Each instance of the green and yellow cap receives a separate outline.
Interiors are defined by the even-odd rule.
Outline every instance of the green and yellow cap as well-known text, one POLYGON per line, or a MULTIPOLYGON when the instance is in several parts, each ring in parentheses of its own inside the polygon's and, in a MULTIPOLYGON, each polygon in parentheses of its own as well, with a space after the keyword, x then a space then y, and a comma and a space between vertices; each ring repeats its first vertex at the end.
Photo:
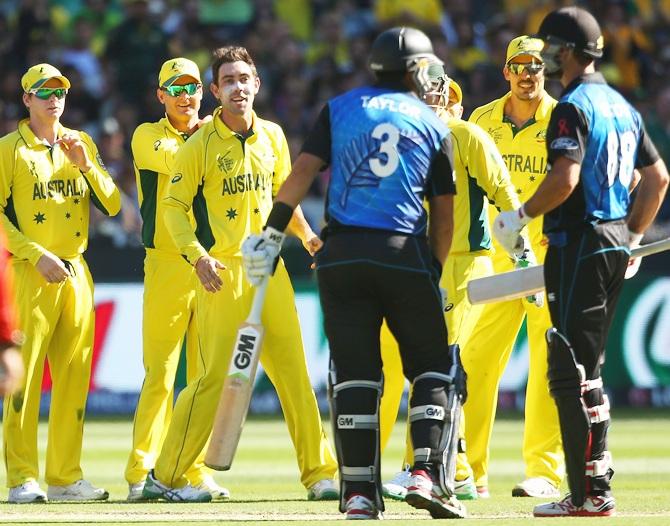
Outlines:
POLYGON ((526 35, 522 35, 513 39, 509 44, 507 49, 506 62, 507 63, 518 56, 523 55, 529 55, 541 61, 542 61, 541 52, 544 46, 544 42, 540 39, 532 37, 526 35))
POLYGON ((69 89, 71 86, 70 81, 56 68, 50 64, 42 63, 30 67, 21 79, 21 85, 25 93, 29 93, 42 87, 49 79, 56 78, 61 82, 64 88, 69 89))
POLYGON ((166 61, 162 66, 159 75, 159 86, 163 88, 170 87, 179 77, 187 75, 192 77, 197 80, 198 83, 202 84, 199 68, 195 62, 185 58, 180 57, 166 61))

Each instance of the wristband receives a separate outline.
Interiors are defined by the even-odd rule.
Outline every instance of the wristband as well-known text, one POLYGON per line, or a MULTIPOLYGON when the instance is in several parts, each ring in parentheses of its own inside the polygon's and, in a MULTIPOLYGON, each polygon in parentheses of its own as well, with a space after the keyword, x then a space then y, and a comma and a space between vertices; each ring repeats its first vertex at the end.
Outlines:
POLYGON ((280 232, 284 232, 288 225, 293 215, 293 208, 289 205, 280 201, 276 201, 269 215, 265 226, 272 228, 280 232))

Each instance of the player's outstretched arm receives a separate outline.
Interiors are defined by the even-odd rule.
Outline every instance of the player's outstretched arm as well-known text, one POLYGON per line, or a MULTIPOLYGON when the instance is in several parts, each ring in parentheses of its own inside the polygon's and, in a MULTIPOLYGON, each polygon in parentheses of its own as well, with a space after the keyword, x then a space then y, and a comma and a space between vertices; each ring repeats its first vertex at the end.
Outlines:
POLYGON ((317 234, 314 233, 311 227, 305 218, 300 206, 297 206, 294 210, 293 215, 288 226, 288 231, 300 239, 304 247, 310 254, 312 257, 322 247, 323 243, 317 234))
MULTIPOLYGON (((312 154, 301 152, 296 160, 288 177, 282 185, 274 201, 285 203, 295 210, 307 193, 313 181, 321 168, 325 163, 322 159, 312 154)), ((279 230, 285 230, 286 224, 284 228, 279 230)))
POLYGON ((533 196, 524 204, 524 213, 532 218, 542 215, 554 209, 563 203, 570 195, 574 190, 579 182, 581 165, 575 161, 566 157, 560 156, 554 163, 549 174, 545 178, 537 189, 533 196))
MULTIPOLYGON (((250 234, 242 245, 243 262, 246 276, 254 286, 260 285, 266 277, 274 273, 275 263, 285 236, 283 233, 292 221, 297 220, 295 212, 300 202, 304 197, 321 167, 325 164, 323 160, 314 155, 303 152, 298 157, 292 168, 291 172, 278 191, 273 207, 262 234, 250 234)), ((301 228, 305 228, 306 222, 302 216, 303 224, 301 228)))

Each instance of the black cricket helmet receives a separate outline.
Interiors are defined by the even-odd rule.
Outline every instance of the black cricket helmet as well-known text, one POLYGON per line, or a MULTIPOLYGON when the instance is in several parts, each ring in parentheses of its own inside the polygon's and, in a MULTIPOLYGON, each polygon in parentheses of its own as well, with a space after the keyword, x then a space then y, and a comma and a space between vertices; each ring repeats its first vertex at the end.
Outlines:
POLYGON ((438 60, 435 56, 430 38, 423 32, 411 27, 394 27, 379 34, 372 45, 369 61, 369 66, 373 72, 378 73, 394 72, 401 73, 411 70, 413 64, 422 58, 438 60))
POLYGON ((566 45, 594 58, 602 58, 604 42, 600 26, 594 16, 587 11, 578 7, 572 6, 558 9, 549 13, 543 20, 536 36, 549 44, 561 44, 566 45))

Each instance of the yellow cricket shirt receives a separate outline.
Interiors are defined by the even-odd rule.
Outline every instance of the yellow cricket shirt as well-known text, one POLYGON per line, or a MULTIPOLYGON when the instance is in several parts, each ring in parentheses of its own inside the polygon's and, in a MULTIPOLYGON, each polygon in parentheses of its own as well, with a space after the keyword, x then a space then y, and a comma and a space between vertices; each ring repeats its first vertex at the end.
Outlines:
POLYGON ((491 249, 491 238, 487 211, 489 199, 503 210, 510 210, 519 207, 519 201, 510 180, 510 176, 503 160, 495 145, 488 135, 478 126, 460 119, 443 119, 451 131, 457 192, 454 199, 454 233, 450 254, 472 252, 491 249))
POLYGON ((214 113, 212 121, 205 124, 181 147, 176 155, 170 184, 164 203, 166 224, 181 253, 193 265, 199 257, 207 254, 226 257, 240 256, 241 243, 251 232, 261 232, 272 207, 273 197, 290 172, 290 155, 284 134, 279 125, 253 115, 252 128, 246 138, 231 131, 220 118, 220 107, 214 113), (195 234, 188 221, 187 212, 192 209, 196 222, 195 234))
MULTIPOLYGON (((468 120, 478 125, 493 139, 505 162, 519 198, 522 203, 532 196, 546 174, 547 166, 546 132, 551 114, 557 102, 545 92, 533 118, 528 121, 522 128, 518 128, 504 116, 504 106, 511 93, 504 96, 474 110, 468 120)), ((528 225, 531 244, 535 250, 542 245, 542 218, 536 218, 528 225)), ((489 214, 491 222, 497 214, 497 210, 490 210, 489 214)), ((498 254, 504 253, 496 242, 494 245, 498 254)), ((540 258, 544 255, 535 254, 540 258)))
MULTIPOLYGON (((178 254, 178 250, 166 227, 165 220, 163 199, 167 194, 176 153, 187 139, 188 135, 180 132, 173 127, 168 118, 164 117, 157 122, 143 123, 134 132, 131 143, 138 193, 138 199, 143 222, 142 231, 142 237, 145 248, 162 250, 178 254)), ((195 223, 189 211, 192 227, 195 228, 195 223)))
POLYGON ((34 266, 46 250, 62 258, 73 258, 83 253, 87 248, 89 220, 89 205, 90 201, 106 215, 115 215, 120 209, 120 193, 102 162, 96 146, 89 135, 59 126, 58 137, 66 133, 78 133, 87 150, 93 166, 89 172, 84 175, 68 160, 59 146, 53 147, 37 138, 29 126, 29 120, 25 119, 19 122, 17 130, 0 138, 0 203, 2 224, 7 234, 9 251, 17 258, 29 260, 34 266))

